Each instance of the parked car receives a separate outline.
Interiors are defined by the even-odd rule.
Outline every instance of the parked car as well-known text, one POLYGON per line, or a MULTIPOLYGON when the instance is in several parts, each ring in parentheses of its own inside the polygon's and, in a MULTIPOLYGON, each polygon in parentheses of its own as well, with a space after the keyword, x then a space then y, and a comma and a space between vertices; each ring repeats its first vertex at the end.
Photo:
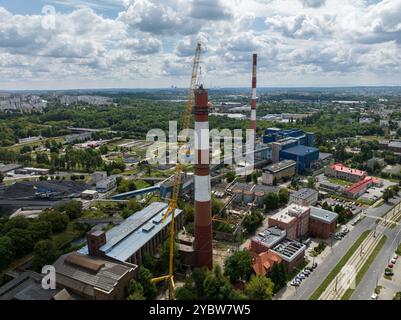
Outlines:
POLYGON ((388 266, 388 268, 392 268, 391 269, 395 266, 391 263, 389 263, 388 266))
POLYGON ((310 270, 307 268, 305 268, 303 272, 304 273, 310 275, 311 274, 311 270, 310 270))
POLYGON ((385 270, 385 275, 388 276, 393 276, 394 274, 395 273, 391 270, 385 270))
POLYGON ((378 296, 375 292, 374 295, 373 293, 370 299, 373 300, 378 300, 378 296))
POLYGON ((312 269, 316 269, 318 265, 316 262, 314 264, 313 262, 312 269))
POLYGON ((396 254, 394 254, 393 259, 397 260, 398 259, 398 255, 396 254))
POLYGON ((397 260, 393 258, 393 260, 392 258, 390 262, 393 264, 396 264, 397 260))
POLYGON ((306 278, 304 274, 302 273, 301 272, 298 276, 299 278, 303 280, 304 279, 306 278))

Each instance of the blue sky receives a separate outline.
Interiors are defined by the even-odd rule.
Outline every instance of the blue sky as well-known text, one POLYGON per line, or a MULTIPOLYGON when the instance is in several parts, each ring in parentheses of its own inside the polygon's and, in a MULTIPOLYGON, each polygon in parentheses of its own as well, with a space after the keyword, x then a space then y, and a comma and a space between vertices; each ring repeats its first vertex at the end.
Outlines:
POLYGON ((197 41, 201 41, 203 47, 202 62, 203 78, 207 86, 249 86, 251 74, 251 57, 253 52, 257 52, 259 57, 258 74, 258 86, 312 86, 401 85, 401 0, 208 0, 49 0, 0 0, 0 89, 35 89, 141 87, 151 88, 188 85, 193 52, 197 41))

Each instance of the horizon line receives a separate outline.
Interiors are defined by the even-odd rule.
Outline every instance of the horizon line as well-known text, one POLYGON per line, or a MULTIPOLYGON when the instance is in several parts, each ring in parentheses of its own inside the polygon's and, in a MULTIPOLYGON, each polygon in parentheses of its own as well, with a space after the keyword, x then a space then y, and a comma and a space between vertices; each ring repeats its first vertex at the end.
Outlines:
MULTIPOLYGON (((50 92, 65 91, 97 91, 120 90, 189 90, 185 87, 147 87, 149 88, 141 87, 99 87, 97 88, 72 88, 56 89, 52 88, 40 89, 0 89, 0 92, 11 92, 44 91, 50 92)), ((256 89, 330 89, 353 88, 401 88, 401 84, 399 85, 343 85, 321 86, 261 86, 256 89)), ((250 90, 251 88, 244 86, 223 87, 219 86, 212 86, 207 89, 216 89, 220 90, 229 89, 245 89, 250 90)))

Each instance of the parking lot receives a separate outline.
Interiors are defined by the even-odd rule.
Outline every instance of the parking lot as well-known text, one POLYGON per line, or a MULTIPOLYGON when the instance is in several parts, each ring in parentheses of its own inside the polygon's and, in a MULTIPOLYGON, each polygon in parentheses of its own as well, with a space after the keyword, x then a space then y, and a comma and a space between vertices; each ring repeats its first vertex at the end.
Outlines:
POLYGON ((398 256, 399 259, 393 260, 393 268, 387 268, 382 272, 384 272, 381 278, 378 283, 378 288, 380 288, 380 292, 376 297, 373 293, 371 299, 386 300, 392 300, 395 294, 401 291, 401 260, 398 256), (387 274, 387 276, 384 275, 387 274))

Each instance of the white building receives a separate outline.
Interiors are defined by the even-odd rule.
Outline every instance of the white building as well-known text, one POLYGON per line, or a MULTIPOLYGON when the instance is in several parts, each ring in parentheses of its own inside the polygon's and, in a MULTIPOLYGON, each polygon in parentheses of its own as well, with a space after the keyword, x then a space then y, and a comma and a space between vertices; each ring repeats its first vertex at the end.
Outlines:
POLYGON ((107 178, 96 183, 96 191, 103 193, 107 192, 114 188, 116 185, 116 178, 115 176, 111 176, 107 178))
POLYGON ((304 206, 312 206, 316 204, 318 200, 318 191, 308 188, 304 188, 290 194, 290 203, 299 204, 297 205, 304 206))

